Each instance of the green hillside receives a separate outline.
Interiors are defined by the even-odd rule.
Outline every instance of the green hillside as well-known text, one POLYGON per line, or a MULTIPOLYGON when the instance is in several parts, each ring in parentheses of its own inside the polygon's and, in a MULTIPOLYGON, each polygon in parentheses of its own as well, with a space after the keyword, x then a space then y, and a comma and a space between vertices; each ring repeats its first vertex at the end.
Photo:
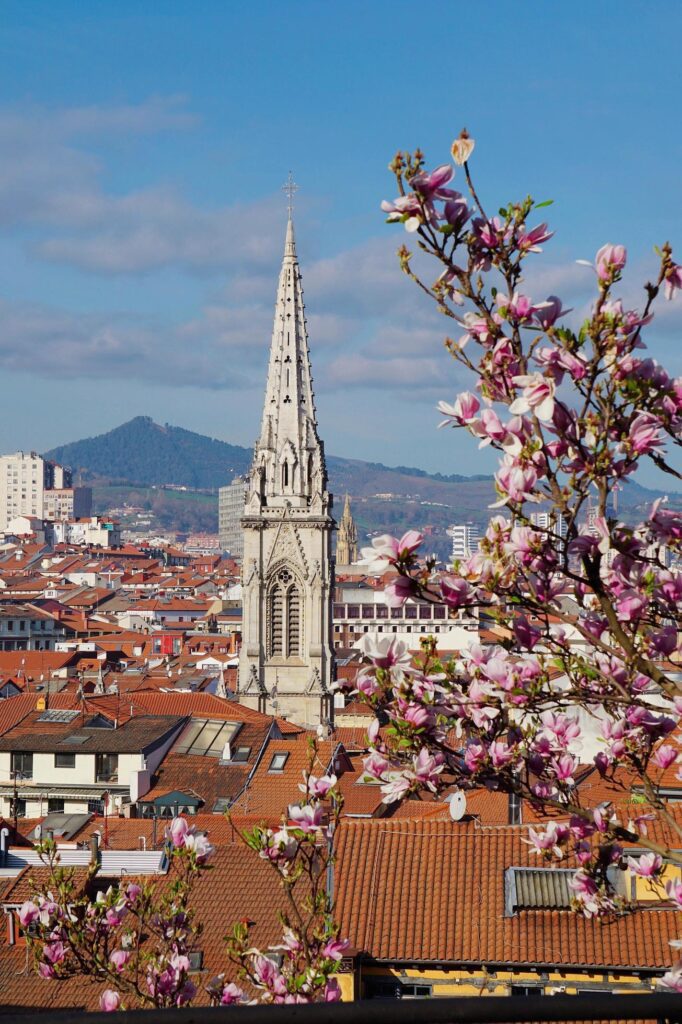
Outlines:
MULTIPOLYGON (((46 456, 72 468, 82 482, 94 485, 95 511, 100 513, 127 503, 152 511, 160 527, 186 532, 194 530, 217 531, 217 489, 248 470, 252 451, 173 426, 156 424, 150 417, 139 416, 107 433, 51 449, 46 456), (186 493, 162 488, 168 484, 190 488, 186 493)), ((337 498, 337 514, 344 493, 352 495, 361 542, 376 531, 398 533, 412 527, 430 533, 432 549, 444 557, 450 546, 445 531, 452 522, 472 522, 482 528, 491 516, 489 505, 496 499, 492 477, 431 474, 417 468, 393 467, 330 455, 327 459, 330 489, 337 498)), ((621 493, 619 513, 628 521, 640 516, 659 493, 628 482, 621 493)), ((671 495, 673 506, 680 504, 681 496, 671 495)))

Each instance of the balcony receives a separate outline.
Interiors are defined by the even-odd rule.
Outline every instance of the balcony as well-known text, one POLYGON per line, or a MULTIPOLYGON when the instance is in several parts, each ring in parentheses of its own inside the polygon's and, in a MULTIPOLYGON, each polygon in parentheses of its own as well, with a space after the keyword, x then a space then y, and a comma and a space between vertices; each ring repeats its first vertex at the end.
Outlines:
MULTIPOLYGON (((579 995, 442 998, 407 1000, 373 1000, 344 1003, 291 1006, 202 1007, 174 1010, 142 1010, 125 1012, 125 1024, 217 1024, 224 1021, 234 1024, 371 1024, 514 1024, 526 1022, 628 1021, 632 1020, 676 1023, 682 1020, 682 997, 674 992, 634 995, 593 992, 589 996, 579 995)), ((84 1012, 80 1009, 41 1012, 39 1020, 45 1024, 106 1024, 116 1019, 109 1014, 84 1012)), ((37 1018, 34 1013, 12 1014, 13 1024, 35 1024, 37 1018)))

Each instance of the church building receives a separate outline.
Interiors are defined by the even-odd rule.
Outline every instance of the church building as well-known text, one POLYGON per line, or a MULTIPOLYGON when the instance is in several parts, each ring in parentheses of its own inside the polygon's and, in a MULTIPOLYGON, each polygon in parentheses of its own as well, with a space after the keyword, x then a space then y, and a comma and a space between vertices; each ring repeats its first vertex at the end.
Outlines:
POLYGON ((334 521, 331 514, 332 497, 328 491, 324 447, 318 435, 301 279, 290 209, 278 288, 261 431, 254 450, 242 520, 244 549, 242 565, 243 603, 243 630, 238 689, 240 703, 309 727, 330 722, 333 714, 333 650, 331 640, 331 598, 333 581, 331 543, 334 521))

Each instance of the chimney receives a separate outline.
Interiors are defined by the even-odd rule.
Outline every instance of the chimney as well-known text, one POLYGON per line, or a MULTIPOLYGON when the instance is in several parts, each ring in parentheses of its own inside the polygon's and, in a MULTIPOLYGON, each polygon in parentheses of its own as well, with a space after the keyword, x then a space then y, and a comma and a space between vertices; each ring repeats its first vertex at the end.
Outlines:
POLYGON ((99 844, 99 837, 97 833, 94 833, 90 838, 90 862, 91 866, 99 865, 100 861, 99 844))

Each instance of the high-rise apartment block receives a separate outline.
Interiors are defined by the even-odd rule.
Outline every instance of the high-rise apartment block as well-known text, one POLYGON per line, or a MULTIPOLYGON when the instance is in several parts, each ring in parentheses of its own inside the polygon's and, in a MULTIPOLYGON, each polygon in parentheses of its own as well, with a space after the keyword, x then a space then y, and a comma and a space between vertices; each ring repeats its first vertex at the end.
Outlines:
POLYGON ((44 492, 43 519, 54 521, 60 521, 90 518, 92 506, 92 490, 88 487, 68 487, 56 488, 44 492))
POLYGON ((563 516, 559 513, 552 513, 545 511, 539 512, 531 513, 530 518, 531 524, 541 530, 553 532, 557 536, 561 538, 565 538, 567 534, 567 525, 563 516))
POLYGON ((448 528, 447 534, 452 540, 452 561, 467 559, 477 548, 479 537, 479 533, 476 527, 471 523, 464 524, 455 524, 448 528))
POLYGON ((17 516, 31 516, 40 519, 63 519, 89 516, 91 512, 92 493, 90 488, 73 488, 70 470, 44 459, 36 453, 17 453, 0 457, 0 531, 7 530, 9 522, 17 516))
POLYGON ((241 524, 241 518, 244 513, 244 507, 247 487, 245 478, 237 475, 228 486, 219 489, 219 536, 221 549, 229 552, 234 559, 242 559, 244 550, 243 530, 241 524))

